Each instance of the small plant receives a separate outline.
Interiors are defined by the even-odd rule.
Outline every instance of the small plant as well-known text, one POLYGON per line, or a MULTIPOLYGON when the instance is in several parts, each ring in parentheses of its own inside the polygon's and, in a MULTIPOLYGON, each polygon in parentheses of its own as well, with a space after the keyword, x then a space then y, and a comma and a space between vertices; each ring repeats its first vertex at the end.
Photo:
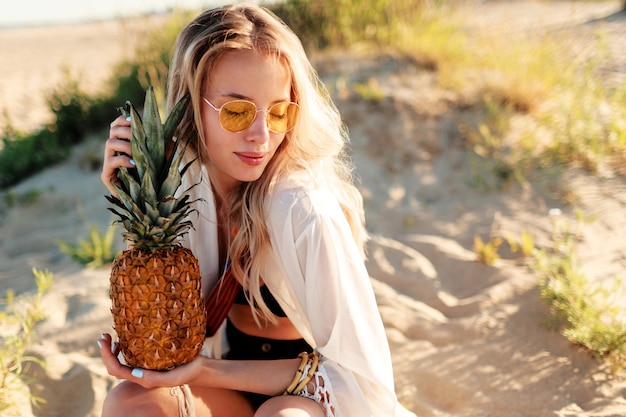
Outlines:
POLYGON ((104 265, 112 262, 115 258, 115 254, 113 248, 117 229, 113 226, 109 226, 108 230, 103 235, 100 232, 96 224, 91 227, 88 240, 80 240, 76 245, 61 241, 57 241, 57 245, 62 252, 68 255, 73 259, 82 264, 90 268, 98 268, 104 265))
POLYGON ((378 82, 377 79, 372 77, 368 79, 367 83, 354 83, 352 87, 355 93, 364 100, 370 102, 376 103, 381 101, 384 99, 385 95, 378 82))
POLYGON ((500 258, 498 251, 499 246, 503 243, 503 239, 500 237, 495 237, 486 242, 484 242, 480 236, 476 235, 474 238, 473 250, 476 255, 476 260, 486 265, 491 266, 500 258))
POLYGON ((35 189, 29 190, 23 193, 16 193, 14 190, 10 189, 4 193, 4 203, 9 207, 13 207, 17 205, 22 206, 28 206, 34 204, 38 200, 43 191, 35 189))
POLYGON ((535 248, 535 244, 533 236, 528 232, 522 231, 520 235, 519 240, 514 236, 511 235, 507 236, 507 242, 514 253, 519 253, 526 258, 532 256, 534 252, 535 248))
POLYGON ((416 218, 412 215, 407 215, 404 219, 403 224, 405 228, 410 228, 416 225, 416 218))
MULTIPOLYGON (((14 393, 25 383, 29 382, 27 371, 30 364, 35 363, 43 365, 41 359, 28 355, 28 350, 32 344, 35 336, 35 326, 46 318, 41 303, 44 294, 50 290, 53 280, 53 276, 50 272, 33 269, 38 293, 29 298, 16 299, 15 295, 12 290, 7 291, 5 302, 5 308, 0 314, 0 371, 0 411, 4 412, 15 407, 14 393)), ((31 402, 36 406, 44 402, 41 398, 31 395, 31 402)))
MULTIPOLYGON (((623 320, 625 312, 615 306, 613 297, 617 298, 622 294, 621 281, 617 279, 603 286, 592 285, 580 271, 577 263, 576 250, 579 235, 556 221, 552 238, 552 247, 545 250, 536 250, 531 267, 538 275, 541 298, 550 306, 552 317, 547 323, 550 327, 560 328, 563 335, 569 340, 586 348, 598 359, 607 360, 615 374, 626 365, 626 324, 623 320)), ((580 228, 580 218, 576 224, 580 228)))

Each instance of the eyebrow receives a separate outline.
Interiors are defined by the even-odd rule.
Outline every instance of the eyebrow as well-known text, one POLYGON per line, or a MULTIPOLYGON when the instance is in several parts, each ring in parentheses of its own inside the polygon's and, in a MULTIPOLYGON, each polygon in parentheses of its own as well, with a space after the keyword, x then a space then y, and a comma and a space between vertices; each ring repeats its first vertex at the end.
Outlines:
MULTIPOLYGON (((232 98, 232 99, 241 100, 246 100, 252 102, 256 102, 252 98, 238 93, 224 93, 226 94, 221 94, 221 97, 232 98)), ((286 98, 278 99, 270 103, 272 105, 277 103, 290 102, 292 98, 288 97, 290 98, 286 98)))
POLYGON ((230 93, 226 94, 222 94, 221 97, 231 98, 235 99, 250 100, 251 102, 251 98, 240 94, 234 93, 230 93))

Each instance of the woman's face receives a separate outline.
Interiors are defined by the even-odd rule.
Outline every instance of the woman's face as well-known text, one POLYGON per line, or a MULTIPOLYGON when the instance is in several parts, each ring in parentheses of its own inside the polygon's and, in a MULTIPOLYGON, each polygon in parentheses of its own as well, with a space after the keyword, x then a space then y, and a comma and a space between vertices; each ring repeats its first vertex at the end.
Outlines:
POLYGON ((202 95, 218 109, 225 103, 232 100, 247 100, 254 103, 259 111, 253 123, 246 129, 237 133, 227 131, 221 127, 218 112, 202 99, 202 120, 206 146, 210 162, 208 168, 213 183, 221 192, 228 192, 243 182, 255 181, 259 178, 285 137, 285 133, 273 133, 267 128, 267 109, 275 103, 291 100, 291 78, 286 66, 270 56, 249 50, 228 53, 220 58, 205 83, 206 89, 202 95))

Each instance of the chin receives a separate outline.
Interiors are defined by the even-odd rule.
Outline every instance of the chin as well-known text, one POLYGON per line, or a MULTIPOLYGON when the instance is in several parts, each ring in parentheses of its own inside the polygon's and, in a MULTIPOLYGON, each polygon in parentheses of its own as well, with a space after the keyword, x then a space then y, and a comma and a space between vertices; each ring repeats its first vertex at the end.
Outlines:
POLYGON ((263 171, 259 171, 259 172, 252 173, 248 173, 245 175, 240 176, 238 179, 242 182, 252 182, 256 181, 260 178, 263 173, 263 171))

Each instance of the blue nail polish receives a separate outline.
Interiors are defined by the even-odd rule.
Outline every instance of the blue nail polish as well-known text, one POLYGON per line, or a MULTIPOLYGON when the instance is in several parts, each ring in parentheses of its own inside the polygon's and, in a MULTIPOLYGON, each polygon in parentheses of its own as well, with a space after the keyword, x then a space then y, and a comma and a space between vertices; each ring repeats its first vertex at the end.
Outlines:
POLYGON ((126 119, 126 121, 130 122, 131 121, 131 117, 129 116, 127 116, 126 119))
POLYGON ((131 375, 134 377, 138 378, 142 378, 143 376, 143 370, 136 368, 132 370, 131 375))
POLYGON ((135 159, 130 159, 130 161, 129 161, 131 165, 135 166, 136 164, 134 160, 135 159))
POLYGON ((100 350, 102 347, 102 345, 100 340, 97 340, 97 344, 100 350))

